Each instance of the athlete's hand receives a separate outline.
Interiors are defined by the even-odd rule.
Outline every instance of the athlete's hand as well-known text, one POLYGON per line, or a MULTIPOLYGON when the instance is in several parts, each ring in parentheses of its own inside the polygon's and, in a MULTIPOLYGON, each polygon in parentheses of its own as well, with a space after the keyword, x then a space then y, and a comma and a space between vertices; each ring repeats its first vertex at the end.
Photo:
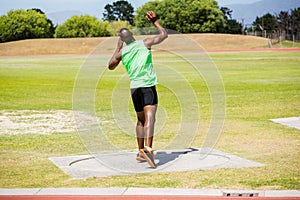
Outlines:
POLYGON ((147 20, 153 23, 157 20, 156 14, 152 11, 148 11, 146 15, 147 20))

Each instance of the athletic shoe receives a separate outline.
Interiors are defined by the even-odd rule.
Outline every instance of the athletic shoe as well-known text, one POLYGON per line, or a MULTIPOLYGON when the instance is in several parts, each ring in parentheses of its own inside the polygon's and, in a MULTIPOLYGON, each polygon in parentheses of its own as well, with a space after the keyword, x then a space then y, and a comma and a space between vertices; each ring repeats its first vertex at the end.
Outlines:
POLYGON ((151 148, 149 147, 145 147, 144 149, 140 149, 139 151, 139 155, 140 154, 145 158, 148 163, 152 168, 156 168, 155 162, 154 161, 153 152, 151 148))
POLYGON ((139 153, 137 153, 137 155, 136 160, 142 162, 146 162, 147 161, 144 156, 139 153))
POLYGON ((147 146, 145 146, 144 149, 153 156, 153 159, 156 155, 156 152, 153 151, 151 147, 147 146))

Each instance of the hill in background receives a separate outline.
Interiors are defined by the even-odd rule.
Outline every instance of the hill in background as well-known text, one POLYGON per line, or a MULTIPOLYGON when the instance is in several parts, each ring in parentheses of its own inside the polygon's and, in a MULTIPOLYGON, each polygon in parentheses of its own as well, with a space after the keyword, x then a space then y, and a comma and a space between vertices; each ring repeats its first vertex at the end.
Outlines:
MULTIPOLYGON (((101 37, 99 38, 77 38, 55 39, 33 39, 17 41, 14 42, 0 43, 0 55, 30 55, 53 54, 86 54, 90 53, 102 42, 108 39, 107 37, 101 37)), ((201 46, 205 50, 209 51, 222 50, 250 50, 268 47, 268 43, 267 39, 259 37, 238 35, 222 34, 189 34, 185 35, 170 35, 168 40, 172 39, 179 42, 181 37, 189 37, 201 46)), ((109 52, 113 52, 117 41, 117 37, 115 37, 115 42, 110 44, 102 51, 109 52)), ((171 43, 175 46, 177 44, 171 43)))

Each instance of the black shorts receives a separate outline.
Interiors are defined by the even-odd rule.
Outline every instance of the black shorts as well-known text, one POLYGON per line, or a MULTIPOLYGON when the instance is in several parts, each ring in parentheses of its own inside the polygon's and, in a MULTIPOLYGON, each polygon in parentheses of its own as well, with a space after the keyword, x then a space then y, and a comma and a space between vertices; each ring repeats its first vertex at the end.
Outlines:
POLYGON ((143 111, 143 108, 148 105, 154 105, 158 104, 158 98, 156 88, 155 86, 150 86, 152 87, 143 87, 139 88, 131 89, 131 93, 132 99, 134 106, 136 112, 140 112, 143 111))

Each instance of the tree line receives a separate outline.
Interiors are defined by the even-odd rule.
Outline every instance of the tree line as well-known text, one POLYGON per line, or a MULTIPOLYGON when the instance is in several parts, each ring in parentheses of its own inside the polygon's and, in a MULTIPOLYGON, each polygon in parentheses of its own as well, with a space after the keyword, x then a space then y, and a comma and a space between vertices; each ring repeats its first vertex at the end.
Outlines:
POLYGON ((279 34, 279 35, 283 32, 288 36, 290 37, 286 39, 290 39, 292 40, 291 36, 297 36, 298 39, 300 35, 300 6, 299 8, 293 9, 289 12, 290 11, 282 11, 277 14, 273 15, 269 13, 266 14, 260 17, 256 17, 256 19, 252 24, 255 31, 262 31, 267 33, 268 34, 279 34))
MULTIPOLYGON (((67 20, 62 24, 55 26, 52 21, 48 19, 43 11, 39 9, 20 10, 10 11, 5 15, 0 16, 0 42, 14 41, 16 40, 36 38, 52 38, 91 37, 112 36, 116 34, 120 28, 125 27, 130 28, 134 27, 138 29, 151 26, 145 18, 145 13, 149 10, 155 11, 161 24, 168 29, 183 33, 222 33, 241 34, 243 30, 243 25, 236 20, 232 18, 232 10, 225 7, 220 8, 215 0, 154 0, 146 3, 142 6, 135 10, 129 2, 125 0, 119 0, 110 4, 106 4, 104 8, 103 18, 100 20, 93 16, 87 15, 73 16, 67 20)), ((269 17, 263 16, 264 25, 259 17, 252 24, 258 28, 263 27, 264 29, 275 27, 289 31, 299 32, 300 25, 299 24, 300 8, 291 11, 291 13, 283 11, 278 15, 274 16, 270 14, 272 19, 269 22, 269 17)), ((145 29, 144 33, 152 33, 145 29)))

